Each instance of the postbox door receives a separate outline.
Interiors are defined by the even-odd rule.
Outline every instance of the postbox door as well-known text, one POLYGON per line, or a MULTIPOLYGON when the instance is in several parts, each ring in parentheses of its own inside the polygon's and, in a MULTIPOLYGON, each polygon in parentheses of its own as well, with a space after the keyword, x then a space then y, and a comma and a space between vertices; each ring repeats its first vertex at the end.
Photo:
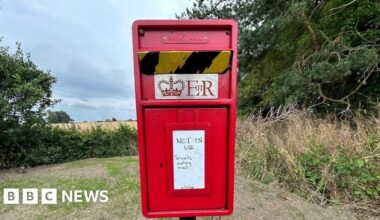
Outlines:
POLYGON ((227 108, 149 108, 144 110, 145 118, 146 155, 147 159, 146 163, 148 176, 147 183, 149 202, 148 201, 149 210, 155 211, 178 210, 200 209, 204 208, 211 209, 226 209, 227 189, 227 132, 228 126, 227 122, 228 116, 228 112, 227 108))

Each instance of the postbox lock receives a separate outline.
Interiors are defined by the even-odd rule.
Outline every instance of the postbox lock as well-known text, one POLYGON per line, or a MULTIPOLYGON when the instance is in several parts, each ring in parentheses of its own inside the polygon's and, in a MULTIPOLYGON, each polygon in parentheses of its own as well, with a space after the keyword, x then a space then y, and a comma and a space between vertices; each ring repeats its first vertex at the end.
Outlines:
POLYGON ((145 33, 143 29, 139 29, 139 34, 140 36, 144 36, 144 32, 145 33))

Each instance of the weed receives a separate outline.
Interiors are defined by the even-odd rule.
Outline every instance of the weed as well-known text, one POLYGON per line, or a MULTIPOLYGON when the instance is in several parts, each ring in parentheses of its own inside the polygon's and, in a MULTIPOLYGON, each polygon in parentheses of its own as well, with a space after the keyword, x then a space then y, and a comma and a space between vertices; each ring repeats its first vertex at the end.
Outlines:
POLYGON ((365 118, 360 116, 347 121, 330 118, 319 119, 309 115, 305 112, 295 111, 280 117, 265 118, 253 116, 238 121, 237 134, 237 151, 236 163, 237 171, 250 177, 266 183, 276 180, 291 190, 296 192, 308 199, 322 205, 337 201, 344 202, 366 203, 366 209, 375 211, 380 204, 380 117, 365 118))

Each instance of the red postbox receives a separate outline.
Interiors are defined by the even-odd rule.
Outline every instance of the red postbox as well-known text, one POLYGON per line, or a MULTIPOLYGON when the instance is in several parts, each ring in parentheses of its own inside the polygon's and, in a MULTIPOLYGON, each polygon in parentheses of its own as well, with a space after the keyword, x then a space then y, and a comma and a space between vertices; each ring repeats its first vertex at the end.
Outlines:
POLYGON ((140 170, 142 213, 147 217, 179 217, 225 215, 231 214, 233 210, 235 133, 236 119, 237 45, 237 27, 235 22, 230 20, 140 20, 133 24, 134 65, 140 170))

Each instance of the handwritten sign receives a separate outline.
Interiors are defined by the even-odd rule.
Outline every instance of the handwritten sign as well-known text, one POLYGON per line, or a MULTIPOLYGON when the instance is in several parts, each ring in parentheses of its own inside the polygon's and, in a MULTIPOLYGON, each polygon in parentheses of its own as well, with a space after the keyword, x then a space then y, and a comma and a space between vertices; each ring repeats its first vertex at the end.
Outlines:
POLYGON ((173 131, 173 160, 174 182, 174 190, 187 189, 205 189, 205 130, 182 130, 180 131, 173 131))

